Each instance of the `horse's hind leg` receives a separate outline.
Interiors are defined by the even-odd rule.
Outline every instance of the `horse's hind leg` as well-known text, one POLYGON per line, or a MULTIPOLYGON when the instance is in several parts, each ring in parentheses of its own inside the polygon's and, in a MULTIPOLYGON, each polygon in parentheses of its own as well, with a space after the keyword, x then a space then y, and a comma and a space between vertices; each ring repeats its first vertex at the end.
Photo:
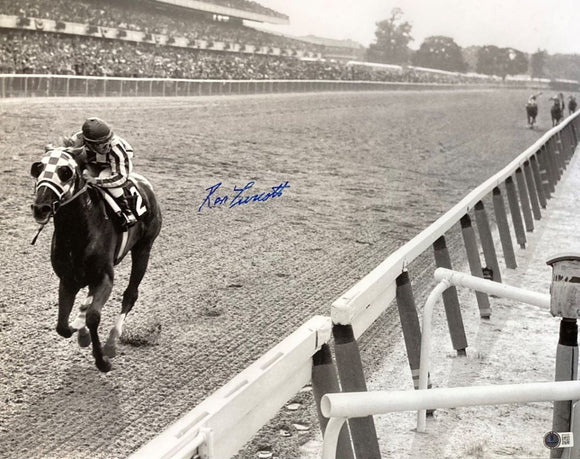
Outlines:
POLYGON ((97 368, 103 372, 107 372, 112 368, 108 357, 103 354, 98 333, 98 329, 101 318, 101 309, 109 297, 112 290, 113 282, 113 276, 112 272, 104 275, 102 280, 98 285, 89 287, 89 295, 92 296, 93 300, 87 311, 86 320, 87 326, 89 330, 92 342, 92 347, 93 354, 97 368))
POLYGON ((112 357, 116 357, 116 343, 122 333, 125 319, 128 313, 130 312, 138 298, 138 288, 146 272, 150 255, 151 246, 147 245, 142 247, 134 247, 131 252, 132 267, 128 286, 124 292, 121 312, 114 327, 111 330, 104 348, 105 355, 112 357))

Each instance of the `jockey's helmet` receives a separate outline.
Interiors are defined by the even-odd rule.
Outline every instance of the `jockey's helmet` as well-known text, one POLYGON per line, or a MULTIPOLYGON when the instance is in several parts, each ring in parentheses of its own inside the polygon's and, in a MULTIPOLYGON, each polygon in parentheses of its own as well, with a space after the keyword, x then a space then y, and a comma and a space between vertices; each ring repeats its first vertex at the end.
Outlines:
POLYGON ((83 123, 82 130, 83 138, 86 144, 103 144, 108 142, 113 136, 113 132, 107 123, 99 118, 93 117, 94 118, 89 118, 83 123))

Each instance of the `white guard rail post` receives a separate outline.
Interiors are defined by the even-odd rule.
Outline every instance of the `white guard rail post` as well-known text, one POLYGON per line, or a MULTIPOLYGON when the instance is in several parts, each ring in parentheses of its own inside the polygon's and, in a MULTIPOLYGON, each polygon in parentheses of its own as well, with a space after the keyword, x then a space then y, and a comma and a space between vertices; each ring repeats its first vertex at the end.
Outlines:
MULTIPOLYGON (((434 306, 446 289, 452 285, 471 289, 500 297, 508 298, 545 308, 548 310, 550 306, 550 295, 542 294, 484 279, 467 274, 443 268, 436 268, 434 276, 439 283, 432 291, 426 301, 423 311, 423 318, 421 342, 419 385, 419 390, 427 389, 431 340, 431 325, 434 306)), ((426 428, 426 410, 419 410, 417 418, 417 431, 424 432, 426 428)))
MULTIPOLYGON (((328 394, 324 395, 321 402, 321 409, 324 416, 330 418, 324 437, 323 446, 323 459, 334 459, 336 454, 336 441, 342 425, 347 418, 379 415, 394 412, 421 410, 518 403, 545 402, 571 400, 575 401, 580 399, 580 381, 560 381, 556 382, 543 382, 520 384, 446 388, 438 388, 426 390, 358 392, 328 394)), ((580 430, 580 426, 576 425, 575 429, 580 430)))

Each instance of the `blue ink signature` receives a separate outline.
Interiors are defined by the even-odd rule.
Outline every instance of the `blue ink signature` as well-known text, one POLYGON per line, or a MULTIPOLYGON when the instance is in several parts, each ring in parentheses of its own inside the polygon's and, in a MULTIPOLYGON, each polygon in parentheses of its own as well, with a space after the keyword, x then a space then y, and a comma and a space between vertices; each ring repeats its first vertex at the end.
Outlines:
POLYGON ((222 181, 210 187, 205 189, 208 193, 204 200, 198 209, 199 213, 206 206, 211 209, 229 203, 228 208, 231 208, 255 202, 265 202, 276 197, 281 197, 284 189, 290 188, 289 182, 287 181, 276 186, 271 187, 271 192, 263 192, 258 194, 248 195, 243 195, 243 193, 251 189, 255 183, 254 181, 249 181, 242 189, 234 186, 233 190, 237 193, 231 200, 229 195, 218 196, 216 193, 222 184, 222 181))

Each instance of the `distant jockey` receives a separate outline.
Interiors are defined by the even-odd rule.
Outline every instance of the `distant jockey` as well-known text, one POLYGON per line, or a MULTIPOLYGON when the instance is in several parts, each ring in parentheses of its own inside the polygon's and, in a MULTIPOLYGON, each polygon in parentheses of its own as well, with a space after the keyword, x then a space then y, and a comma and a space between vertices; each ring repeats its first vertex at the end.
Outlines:
POLYGON ((87 170, 83 171, 83 175, 87 182, 101 188, 105 189, 110 195, 114 197, 121 211, 120 217, 124 218, 126 226, 133 226, 137 220, 130 207, 122 188, 133 168, 132 160, 133 150, 129 143, 114 133, 106 122, 96 117, 86 119, 82 126, 82 130, 74 134, 69 138, 65 138, 63 142, 64 146, 69 147, 84 148, 87 156, 88 166, 87 170))
POLYGON ((543 93, 541 92, 540 92, 536 94, 532 94, 529 98, 527 104, 530 105, 537 105, 537 97, 538 97, 543 93))

